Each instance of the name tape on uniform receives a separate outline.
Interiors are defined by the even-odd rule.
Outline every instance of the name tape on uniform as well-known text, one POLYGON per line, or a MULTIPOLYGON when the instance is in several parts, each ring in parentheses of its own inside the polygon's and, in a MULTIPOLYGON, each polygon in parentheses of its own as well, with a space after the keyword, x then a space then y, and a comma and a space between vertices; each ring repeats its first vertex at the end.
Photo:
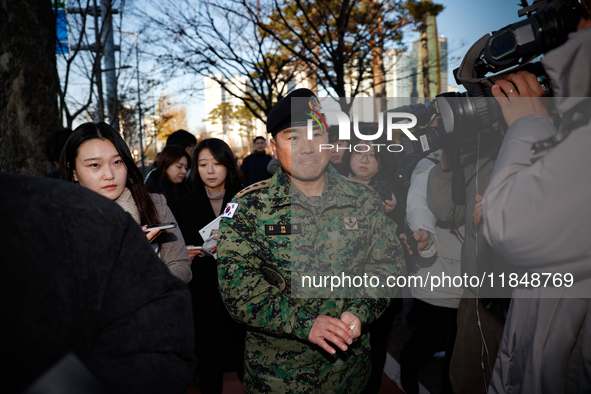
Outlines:
POLYGON ((271 225, 265 225, 265 235, 278 235, 297 234, 301 234, 301 224, 277 225, 273 224, 271 225))
POLYGON ((238 207, 238 203, 228 202, 223 212, 220 216, 220 217, 225 218, 232 218, 238 207))

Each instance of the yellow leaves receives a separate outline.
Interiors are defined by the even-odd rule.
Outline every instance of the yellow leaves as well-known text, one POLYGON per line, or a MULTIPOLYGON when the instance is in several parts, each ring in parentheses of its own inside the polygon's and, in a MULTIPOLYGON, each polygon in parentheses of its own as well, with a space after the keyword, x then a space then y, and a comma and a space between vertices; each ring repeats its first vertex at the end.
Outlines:
POLYGON ((157 130, 157 138, 161 140, 166 140, 167 137, 174 132, 180 129, 187 129, 186 114, 186 106, 177 103, 175 98, 169 96, 161 95, 159 99, 158 108, 158 118, 155 123, 155 126, 157 130))

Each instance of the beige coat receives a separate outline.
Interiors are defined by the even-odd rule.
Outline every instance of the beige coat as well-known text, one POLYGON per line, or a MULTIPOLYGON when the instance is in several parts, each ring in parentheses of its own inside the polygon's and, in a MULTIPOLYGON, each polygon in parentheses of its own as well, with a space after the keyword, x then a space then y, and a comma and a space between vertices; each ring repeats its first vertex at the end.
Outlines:
MULTIPOLYGON (((161 259, 167 266, 173 275, 187 283, 191 280, 192 276, 191 269, 191 261, 188 255, 184 239, 179 228, 165 230, 158 236, 157 241, 161 244, 158 253, 161 259)), ((158 194, 150 194, 156 208, 160 223, 177 222, 167 205, 165 196, 158 194)), ((131 193, 129 189, 125 188, 124 192, 115 201, 127 212, 132 216, 138 225, 141 225, 140 220, 140 216, 131 193)))

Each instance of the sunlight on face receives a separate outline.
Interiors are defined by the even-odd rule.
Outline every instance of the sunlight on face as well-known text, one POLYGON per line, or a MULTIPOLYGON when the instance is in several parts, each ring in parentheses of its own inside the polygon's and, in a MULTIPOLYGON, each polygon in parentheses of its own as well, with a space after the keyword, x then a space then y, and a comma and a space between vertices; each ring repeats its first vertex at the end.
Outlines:
POLYGON ((286 129, 276 134, 271 141, 272 148, 283 169, 291 176, 301 181, 313 181, 319 178, 323 173, 329 161, 330 155, 330 150, 326 149, 320 150, 320 144, 328 144, 328 135, 321 127, 314 127, 312 140, 307 140, 307 126, 300 126, 286 129))
POLYGON ((84 142, 79 146, 73 172, 74 180, 81 185, 102 195, 112 200, 116 199, 120 196, 124 189, 127 181, 127 170, 119 153, 111 141, 95 138, 84 142))

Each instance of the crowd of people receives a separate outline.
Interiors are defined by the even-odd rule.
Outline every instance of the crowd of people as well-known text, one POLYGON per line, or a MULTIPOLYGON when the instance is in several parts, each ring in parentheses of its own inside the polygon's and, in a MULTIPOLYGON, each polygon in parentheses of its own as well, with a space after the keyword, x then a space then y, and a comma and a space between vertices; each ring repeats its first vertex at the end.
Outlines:
POLYGON ((544 92, 533 75, 523 70, 497 81, 492 90, 508 126, 496 139, 461 157, 448 147, 421 159, 379 149, 383 141, 359 138, 341 141, 338 128, 309 124, 310 112, 323 113, 316 95, 308 89, 297 89, 278 102, 269 114, 270 155, 263 136, 253 139, 254 152, 239 164, 230 146, 219 138, 198 140, 184 129, 171 134, 152 171, 144 178, 119 132, 105 123, 90 123, 54 133, 47 143, 47 158, 60 169, 43 179, 0 173, 0 244, 5 271, 0 282, 6 332, 4 352, 9 362, 5 383, 9 392, 50 392, 48 387, 60 387, 62 392, 126 392, 183 393, 192 385, 205 394, 223 392, 223 372, 236 371, 247 392, 322 393, 378 393, 393 320, 403 309, 403 295, 413 299, 407 319, 413 330, 400 355, 400 383, 406 393, 419 393, 418 373, 437 351, 446 351, 441 372, 440 393, 575 393, 591 391, 590 304, 587 292, 591 262, 588 171, 585 159, 590 140, 591 96, 591 14, 589 0, 582 1, 586 11, 567 43, 547 54, 542 62, 551 80, 561 124, 558 130, 542 99, 544 92), (351 292, 333 293, 303 286, 302 275, 374 275, 460 276, 505 275, 516 273, 570 273, 577 279, 571 287, 518 287, 510 291, 493 286, 442 286, 433 291, 417 285, 386 295, 376 286, 361 286, 351 292), (533 143, 555 138, 546 150, 531 150, 533 143))

